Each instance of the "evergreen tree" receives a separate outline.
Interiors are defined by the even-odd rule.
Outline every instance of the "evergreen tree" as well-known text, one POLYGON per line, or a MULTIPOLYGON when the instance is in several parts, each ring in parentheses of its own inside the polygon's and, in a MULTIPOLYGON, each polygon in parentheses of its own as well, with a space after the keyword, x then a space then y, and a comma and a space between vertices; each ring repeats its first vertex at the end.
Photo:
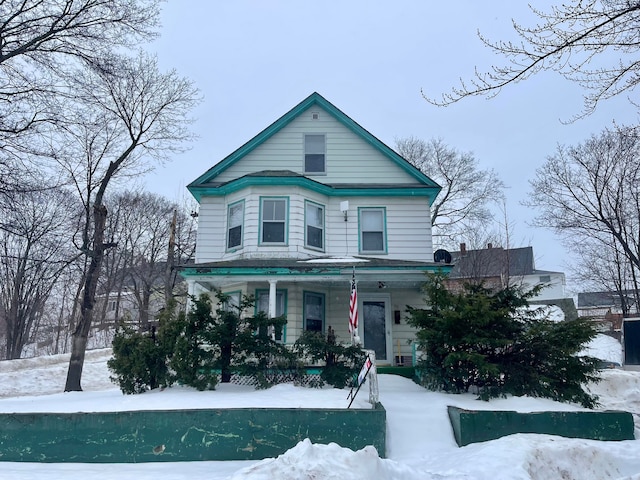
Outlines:
MULTIPOLYGON (((177 332, 176 327, 181 320, 175 318, 175 303, 173 302, 159 315, 159 327, 157 333, 154 326, 148 332, 140 332, 123 323, 118 327, 112 344, 113 348, 113 356, 107 363, 109 370, 114 374, 109 378, 119 385, 122 392, 126 394, 140 393, 152 389, 171 385, 174 379, 167 366, 168 360, 173 354, 177 332)), ((183 318, 185 314, 180 314, 183 318)))
POLYGON ((211 343, 213 322, 211 300, 209 296, 204 294, 197 298, 192 297, 192 306, 186 316, 180 316, 178 322, 172 326, 175 340, 173 353, 168 360, 169 365, 179 383, 193 387, 199 390, 213 390, 218 382, 217 374, 214 370, 216 366, 216 357, 211 343))
POLYGON ((342 388, 349 384, 360 368, 365 359, 365 355, 361 348, 351 345, 345 346, 338 343, 334 332, 330 326, 326 337, 320 332, 305 331, 297 340, 294 348, 299 356, 309 358, 314 362, 320 361, 325 363, 320 376, 322 381, 337 388, 342 388))
POLYGON ((409 308, 409 323, 417 328, 417 342, 424 355, 419 365, 422 382, 425 386, 449 392, 459 393, 469 391, 472 387, 477 388, 482 399, 487 399, 508 394, 547 397, 555 400, 577 402, 588 407, 595 406, 596 399, 583 390, 582 385, 590 381, 597 381, 597 359, 576 355, 596 334, 593 325, 586 319, 558 322, 552 322, 542 314, 543 307, 531 311, 527 300, 537 293, 536 289, 525 293, 516 287, 510 286, 498 291, 492 291, 480 285, 467 285, 457 294, 446 289, 444 276, 435 274, 430 276, 424 291, 432 308, 426 310, 409 308))

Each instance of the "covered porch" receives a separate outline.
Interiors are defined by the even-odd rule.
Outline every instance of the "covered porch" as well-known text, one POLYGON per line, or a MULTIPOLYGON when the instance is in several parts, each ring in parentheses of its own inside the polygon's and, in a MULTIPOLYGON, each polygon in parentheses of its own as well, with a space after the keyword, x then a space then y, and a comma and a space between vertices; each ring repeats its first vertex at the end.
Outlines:
POLYGON ((318 258, 305 260, 285 259, 245 259, 181 266, 181 273, 187 279, 190 294, 197 296, 203 293, 211 294, 217 290, 239 300, 241 295, 255 296, 255 308, 273 317, 283 315, 287 317, 287 324, 279 341, 292 345, 304 330, 326 332, 330 326, 335 332, 339 343, 351 342, 348 325, 352 277, 355 273, 357 289, 359 320, 358 332, 364 348, 376 351, 377 364, 384 365, 404 364, 412 357, 414 329, 406 323, 406 306, 423 307, 425 303, 421 289, 427 272, 441 270, 448 271, 449 266, 444 264, 357 257, 343 258, 318 258))

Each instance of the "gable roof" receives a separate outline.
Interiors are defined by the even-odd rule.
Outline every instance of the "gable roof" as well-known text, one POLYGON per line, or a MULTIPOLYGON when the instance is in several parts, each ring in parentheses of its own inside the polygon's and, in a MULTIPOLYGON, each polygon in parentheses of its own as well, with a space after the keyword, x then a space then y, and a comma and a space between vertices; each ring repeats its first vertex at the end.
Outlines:
POLYGON ((251 139, 211 168, 187 186, 190 192, 199 200, 200 195, 198 191, 201 187, 210 186, 215 177, 245 156, 285 127, 309 108, 316 106, 320 107, 330 114, 339 122, 372 146, 425 186, 435 190, 434 197, 442 188, 435 182, 381 141, 366 130, 319 94, 315 92, 309 96, 251 139))

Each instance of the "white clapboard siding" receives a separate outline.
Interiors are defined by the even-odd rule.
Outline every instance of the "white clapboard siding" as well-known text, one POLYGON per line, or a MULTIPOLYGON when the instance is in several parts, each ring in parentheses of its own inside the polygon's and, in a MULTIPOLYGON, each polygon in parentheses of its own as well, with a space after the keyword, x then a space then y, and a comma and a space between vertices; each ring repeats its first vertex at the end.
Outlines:
POLYGON ((379 151, 329 114, 317 107, 313 107, 299 116, 270 138, 221 173, 214 179, 218 182, 226 182, 254 172, 266 170, 288 170, 298 173, 303 173, 303 146, 305 133, 322 133, 326 135, 326 174, 311 177, 323 183, 333 184, 342 183, 381 183, 398 184, 417 183, 417 180, 379 151), (311 120, 311 111, 320 112, 319 120, 311 120))
POLYGON ((224 249, 226 238, 226 205, 220 202, 218 198, 212 197, 205 197, 201 199, 198 217, 198 224, 196 246, 196 263, 210 262, 220 260, 224 249))
POLYGON ((384 207, 386 211, 386 224, 387 254, 370 256, 393 259, 408 259, 422 261, 432 261, 432 250, 429 202, 425 197, 350 197, 347 223, 340 209, 341 198, 327 197, 316 192, 297 187, 286 189, 287 195, 282 195, 283 189, 276 187, 261 186, 248 188, 227 197, 203 197, 200 208, 196 258, 196 262, 207 262, 240 257, 299 258, 317 255, 343 256, 362 254, 358 250, 358 207, 384 207), (259 206, 261 196, 286 196, 289 200, 288 244, 284 246, 259 246, 259 206), (305 216, 304 212, 306 199, 325 206, 325 250, 321 251, 304 248, 305 216), (226 252, 227 205, 244 198, 243 247, 233 252, 226 252))

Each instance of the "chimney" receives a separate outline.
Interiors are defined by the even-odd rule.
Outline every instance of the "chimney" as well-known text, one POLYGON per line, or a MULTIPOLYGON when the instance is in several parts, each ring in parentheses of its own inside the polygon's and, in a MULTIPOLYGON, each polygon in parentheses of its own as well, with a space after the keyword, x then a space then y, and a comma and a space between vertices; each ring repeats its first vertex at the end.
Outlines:
POLYGON ((488 249, 492 249, 493 248, 493 244, 492 243, 488 243, 487 247, 488 249))
POLYGON ((466 243, 460 243, 460 251, 461 255, 465 255, 466 253, 466 243))

